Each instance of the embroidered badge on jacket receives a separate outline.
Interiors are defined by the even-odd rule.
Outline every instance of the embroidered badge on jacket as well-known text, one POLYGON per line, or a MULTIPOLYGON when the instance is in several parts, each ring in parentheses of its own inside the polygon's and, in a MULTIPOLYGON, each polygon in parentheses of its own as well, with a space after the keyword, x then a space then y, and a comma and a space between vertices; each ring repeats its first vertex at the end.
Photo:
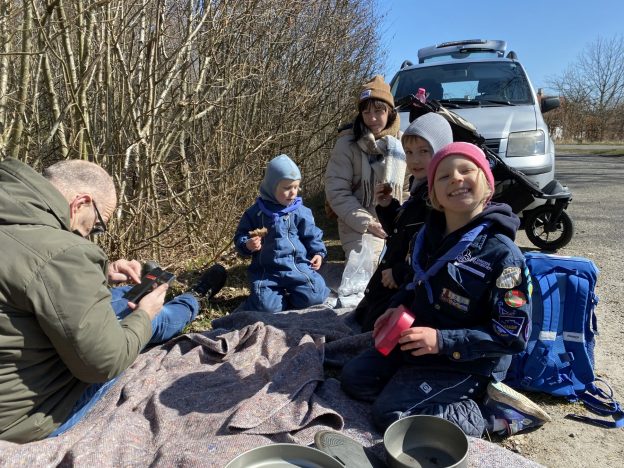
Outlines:
POLYGON ((510 289, 519 285, 522 283, 522 273, 520 267, 506 267, 502 272, 496 281, 496 286, 501 289, 510 289))
POLYGON ((465 312, 467 311, 470 303, 470 299, 459 295, 453 292, 446 288, 443 288, 440 298, 441 301, 445 302, 454 307, 465 312))
POLYGON ((504 300, 507 305, 514 308, 519 308, 526 304, 527 300, 525 295, 522 291, 516 290, 510 290, 505 293, 504 300))
POLYGON ((525 318, 521 316, 516 316, 512 317, 502 317, 498 320, 492 320, 495 332, 501 336, 512 335, 517 337, 520 333, 525 322, 525 318))

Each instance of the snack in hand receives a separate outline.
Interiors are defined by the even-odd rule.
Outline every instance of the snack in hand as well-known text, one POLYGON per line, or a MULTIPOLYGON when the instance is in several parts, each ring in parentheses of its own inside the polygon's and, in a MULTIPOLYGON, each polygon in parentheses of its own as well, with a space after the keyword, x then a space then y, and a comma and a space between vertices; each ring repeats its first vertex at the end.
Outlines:
POLYGON ((389 195, 392 193, 392 189, 391 184, 386 182, 386 183, 383 184, 382 192, 381 192, 384 196, 389 195))
POLYGON ((268 232, 267 228, 263 227, 262 228, 258 228, 251 231, 249 231, 249 236, 252 237, 258 237, 262 238, 266 236, 268 232))

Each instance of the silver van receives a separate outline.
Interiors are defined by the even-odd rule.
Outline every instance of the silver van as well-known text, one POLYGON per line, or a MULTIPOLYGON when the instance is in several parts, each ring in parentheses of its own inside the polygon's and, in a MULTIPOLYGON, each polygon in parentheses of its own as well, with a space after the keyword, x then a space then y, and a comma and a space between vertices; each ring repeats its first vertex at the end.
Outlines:
MULTIPOLYGON (((542 114, 559 106, 559 99, 555 97, 538 97, 515 53, 510 51, 505 57, 506 42, 498 40, 466 40, 445 43, 420 49, 418 53, 418 65, 405 61, 390 83, 395 102, 406 96, 416 95, 419 88, 424 88, 429 98, 436 99, 445 107, 460 115, 473 124, 485 139, 488 147, 496 152, 509 165, 521 171, 541 189, 554 179, 555 160, 554 145, 542 116, 542 114)), ((409 124, 409 114, 401 114, 401 124, 403 131, 409 124)))

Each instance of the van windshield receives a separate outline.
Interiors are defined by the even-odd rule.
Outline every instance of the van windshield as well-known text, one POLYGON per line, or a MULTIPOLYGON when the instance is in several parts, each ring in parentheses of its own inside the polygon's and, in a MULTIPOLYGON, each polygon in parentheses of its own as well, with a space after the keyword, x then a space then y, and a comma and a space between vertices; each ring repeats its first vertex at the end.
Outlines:
POLYGON ((418 88, 424 87, 430 98, 445 102, 455 103, 459 106, 491 106, 533 104, 533 96, 524 71, 517 63, 492 61, 490 62, 476 62, 450 63, 419 67, 402 71, 397 74, 392 83, 392 92, 396 101, 411 94, 416 94, 418 88))

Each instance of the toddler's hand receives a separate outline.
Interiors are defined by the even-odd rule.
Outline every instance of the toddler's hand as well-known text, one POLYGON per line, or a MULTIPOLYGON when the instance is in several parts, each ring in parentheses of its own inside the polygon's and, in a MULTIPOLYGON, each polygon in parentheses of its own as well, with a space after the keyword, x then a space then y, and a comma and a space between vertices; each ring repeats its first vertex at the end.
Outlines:
POLYGON ((389 184, 381 183, 376 183, 374 194, 377 204, 383 207, 387 207, 392 200, 392 189, 389 184))
POLYGON ((392 269, 386 269, 381 271, 381 281, 383 285, 387 288, 392 289, 398 289, 398 286, 394 279, 393 275, 392 274, 392 269))
POLYGON ((261 244, 262 244, 260 236, 255 236, 248 239, 245 244, 246 247, 249 251, 254 252, 259 251, 261 248, 261 244))
POLYGON ((403 331, 398 342, 401 346, 402 351, 414 350, 410 353, 415 356, 419 356, 429 354, 439 354, 439 347, 437 330, 429 327, 414 327, 403 331))
POLYGON ((318 270, 320 267, 322 263, 322 259, 321 255, 315 254, 310 261, 310 266, 312 270, 318 270))
POLYGON ((375 221, 372 221, 368 224, 367 231, 377 237, 384 239, 388 236, 387 235, 380 223, 375 221))

